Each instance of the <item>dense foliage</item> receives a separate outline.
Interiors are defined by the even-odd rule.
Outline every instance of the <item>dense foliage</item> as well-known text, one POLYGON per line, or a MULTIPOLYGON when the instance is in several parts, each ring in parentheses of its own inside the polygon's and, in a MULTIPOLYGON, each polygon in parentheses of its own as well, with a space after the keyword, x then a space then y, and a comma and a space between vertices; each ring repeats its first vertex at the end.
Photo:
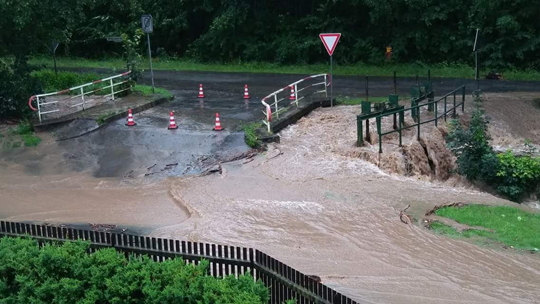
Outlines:
POLYGON ((104 249, 92 254, 87 254, 88 243, 66 243, 62 246, 48 245, 40 249, 35 241, 27 239, 1 238, 0 243, 0 302, 5 303, 194 303, 268 303, 268 290, 260 283, 255 283, 249 274, 236 279, 232 276, 224 279, 217 279, 206 275, 208 268, 208 262, 203 262, 198 266, 188 266, 180 259, 170 260, 160 263, 154 262, 147 258, 127 260, 113 249, 104 249))
MULTIPOLYGON (((9 50, 21 48, 34 52, 48 52, 45 46, 52 38, 61 42, 60 53, 86 57, 96 57, 126 54, 121 44, 106 41, 106 37, 120 37, 124 34, 133 35, 140 26, 140 16, 145 13, 153 14, 155 25, 151 43, 158 56, 169 55, 186 56, 209 61, 266 61, 284 63, 309 63, 328 60, 318 37, 319 32, 342 32, 343 37, 335 58, 341 62, 383 62, 385 46, 393 46, 395 61, 408 63, 417 61, 429 63, 460 62, 473 63, 472 48, 476 27, 481 29, 482 62, 491 67, 540 68, 540 26, 537 19, 540 14, 540 7, 537 0, 452 0, 446 1, 424 0, 314 0, 289 1, 251 0, 205 0, 201 1, 147 0, 54 0, 50 1, 30 0, 0 0, 0 29, 0 54, 15 54, 9 50)), ((137 39, 141 53, 145 48, 146 39, 137 39)))
POLYGON ((25 60, 16 60, 10 63, 0 60, 0 122, 2 118, 11 117, 22 117, 29 114, 31 111, 27 105, 28 98, 36 92, 40 92, 41 88, 38 80, 30 76, 32 69, 25 60))
POLYGON ((528 151, 528 155, 516 156, 510 151, 497 155, 489 144, 488 123, 482 108, 480 96, 475 96, 475 109, 472 115, 470 124, 467 129, 457 121, 451 121, 450 130, 447 140, 448 146, 457 157, 458 172, 472 181, 478 181, 487 184, 499 193, 519 203, 525 196, 540 190, 540 159, 532 157, 533 151, 528 151))

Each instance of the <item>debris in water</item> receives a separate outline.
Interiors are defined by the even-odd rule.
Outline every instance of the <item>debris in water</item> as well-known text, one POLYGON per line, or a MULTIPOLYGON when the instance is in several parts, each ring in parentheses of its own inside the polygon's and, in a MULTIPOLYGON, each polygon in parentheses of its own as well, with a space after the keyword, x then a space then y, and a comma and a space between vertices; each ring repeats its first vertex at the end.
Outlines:
POLYGON ((408 224, 412 223, 412 218, 404 212, 406 212, 410 207, 410 203, 405 209, 400 212, 400 219, 403 223, 408 224))

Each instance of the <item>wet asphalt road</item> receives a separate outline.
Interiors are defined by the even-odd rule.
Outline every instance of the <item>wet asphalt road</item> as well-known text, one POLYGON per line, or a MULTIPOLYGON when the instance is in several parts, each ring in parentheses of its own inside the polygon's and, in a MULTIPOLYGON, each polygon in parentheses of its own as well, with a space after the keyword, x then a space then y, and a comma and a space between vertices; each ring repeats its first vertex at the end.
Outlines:
MULTIPOLYGON (((174 101, 156 107, 135 115, 136 127, 126 127, 123 118, 85 136, 60 142, 59 148, 52 153, 64 155, 66 169, 78 171, 91 170, 94 177, 119 177, 197 174, 207 165, 233 157, 249 150, 243 139, 244 135, 240 130, 243 124, 262 119, 262 107, 260 100, 270 93, 306 76, 304 75, 163 71, 162 71, 154 71, 156 86, 165 88, 171 91, 175 97, 174 101), (174 111, 179 130, 167 130, 170 111, 174 111), (226 130, 221 132, 213 132, 216 112, 220 114, 221 122, 226 130), (244 83, 249 85, 251 99, 247 100, 243 98, 244 83), (205 99, 197 98, 199 83, 204 85, 205 99)), ((364 97, 365 78, 360 76, 338 76, 334 83, 334 96, 364 97)), ((540 91, 540 86, 535 82, 523 82, 482 80, 481 87, 486 91, 500 92, 515 91, 540 91)), ((392 93, 392 78, 374 77, 370 79, 370 96, 382 96, 392 93)), ((471 91, 475 82, 470 80, 433 78, 436 92, 448 92, 464 83, 471 91)), ((417 82, 414 78, 399 78, 398 83, 398 94, 407 95, 411 86, 417 82)), ((141 83, 150 84, 149 73, 145 73, 141 83)), ((92 69, 96 72, 106 74, 112 72, 102 69, 92 69)), ((13 157, 24 163, 24 155, 13 155, 13 157)), ((34 162, 30 170, 35 173, 40 173, 34 162)))

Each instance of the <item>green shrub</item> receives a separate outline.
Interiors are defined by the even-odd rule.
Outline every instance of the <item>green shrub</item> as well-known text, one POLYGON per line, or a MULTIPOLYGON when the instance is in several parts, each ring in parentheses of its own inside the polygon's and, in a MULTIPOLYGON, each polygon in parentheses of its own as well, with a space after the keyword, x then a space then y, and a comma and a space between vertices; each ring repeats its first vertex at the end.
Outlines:
POLYGON ((531 156, 534 149, 529 141, 525 141, 529 151, 529 155, 517 158, 510 150, 506 153, 497 155, 493 150, 488 141, 490 137, 487 131, 489 122, 486 118, 482 109, 480 97, 478 95, 475 99, 475 109, 473 113, 469 128, 465 128, 456 121, 451 121, 447 143, 449 148, 457 157, 458 173, 466 177, 471 181, 481 181, 492 187, 500 194, 514 201, 519 202, 527 195, 534 192, 540 184, 540 159, 531 156))
POLYGON ((86 253, 90 244, 83 242, 67 242, 60 246, 48 244, 41 249, 35 240, 16 238, 1 238, 0 243, 0 298, 2 303, 190 303, 265 303, 269 300, 268 291, 260 282, 255 283, 249 274, 236 279, 232 275, 221 280, 208 276, 209 266, 208 261, 202 261, 199 266, 188 265, 180 258, 157 263, 148 258, 133 258, 127 259, 113 249, 103 249, 91 254, 86 253))
POLYGON ((260 146, 260 141, 257 135, 256 130, 261 127, 262 127, 262 123, 258 122, 259 123, 253 123, 246 125, 242 126, 245 134, 245 140, 246 144, 252 148, 256 148, 260 146))
POLYGON ((496 175, 499 180, 497 182, 497 191, 515 201, 520 201, 526 194, 534 192, 540 183, 540 159, 527 156, 517 157, 510 150, 505 153, 497 155, 499 162, 499 169, 496 175))
POLYGON ((475 98, 475 108, 473 112, 469 128, 465 128, 456 120, 450 121, 449 133, 447 139, 448 148, 457 156, 458 173, 467 177, 470 181, 480 180, 486 177, 494 176, 498 169, 497 160, 494 152, 489 143, 490 137, 487 131, 489 122, 485 116, 481 104, 480 96, 475 98))
MULTIPOLYGON (((57 76, 53 70, 43 69, 45 70, 36 71, 32 73, 32 77, 33 77, 39 81, 46 92, 52 92, 67 89, 76 86, 95 81, 101 78, 99 74, 93 73, 78 73, 63 71, 59 71, 57 76)), ((109 84, 96 84, 85 90, 95 89, 101 87, 108 85, 109 84)))
POLYGON ((41 138, 33 134, 26 134, 22 135, 23 140, 26 147, 33 147, 39 145, 40 141, 41 143, 41 138))
POLYGON ((32 113, 31 109, 28 106, 28 101, 29 97, 37 93, 41 92, 41 88, 37 80, 31 77, 30 74, 32 67, 27 64, 24 58, 20 58, 11 63, 7 63, 0 58, 0 120, 3 118, 24 118, 29 117, 32 113))
MULTIPOLYGON (((133 92, 138 92, 142 94, 144 96, 148 96, 153 95, 152 90, 152 86, 144 85, 135 85, 132 89, 133 92)), ((155 88, 155 94, 160 95, 163 97, 171 98, 174 95, 169 91, 163 88, 155 88)))

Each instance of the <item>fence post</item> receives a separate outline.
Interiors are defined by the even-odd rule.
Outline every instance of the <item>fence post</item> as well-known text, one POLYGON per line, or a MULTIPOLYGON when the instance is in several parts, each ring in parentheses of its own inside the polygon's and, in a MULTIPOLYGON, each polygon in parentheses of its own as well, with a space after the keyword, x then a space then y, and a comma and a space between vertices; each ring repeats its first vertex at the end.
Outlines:
POLYGON ((376 118, 377 129, 379 145, 379 153, 382 153, 382 146, 381 123, 381 118, 382 117, 378 116, 376 118))
POLYGON ((462 91, 462 113, 464 113, 465 101, 465 88, 467 87, 463 86, 462 91))
POLYGON ((85 109, 85 105, 84 90, 82 86, 80 89, 81 93, 82 101, 82 105, 84 111, 85 109))
POLYGON ((37 104, 38 112, 39 121, 41 122, 42 121, 41 117, 40 104, 39 96, 36 96, 36 100, 37 104))
POLYGON ((328 87, 327 84, 327 76, 325 73, 324 77, 325 83, 325 95, 327 99, 328 97, 328 95, 327 92, 328 94, 327 90, 328 92, 327 87, 328 87))
POLYGON ((417 139, 420 140, 420 136, 421 122, 421 117, 420 113, 418 113, 417 120, 417 125, 418 123, 417 127, 418 133, 417 139))
POLYGON ((456 117, 456 93, 454 90, 453 97, 453 119, 457 118, 456 117))
POLYGON ((435 117, 435 125, 437 128, 438 124, 438 102, 436 102, 434 103, 435 117))
POLYGON ((361 118, 358 115, 357 118, 357 144, 358 146, 362 146, 364 145, 363 134, 363 127, 361 118))
POLYGON ((112 100, 116 99, 114 97, 114 90, 113 83, 113 79, 110 79, 110 83, 111 89, 112 100))
POLYGON ((278 104, 277 94, 274 95, 275 104, 276 114, 276 118, 279 119, 278 104))
POLYGON ((297 107, 299 106, 298 97, 298 93, 297 84, 295 84, 295 89, 294 87, 295 95, 295 102, 297 107))
POLYGON ((444 100, 444 120, 446 123, 447 119, 447 98, 445 95, 444 100))
POLYGON ((402 110, 399 114, 399 146, 402 147, 402 129, 404 117, 404 113, 402 110))

